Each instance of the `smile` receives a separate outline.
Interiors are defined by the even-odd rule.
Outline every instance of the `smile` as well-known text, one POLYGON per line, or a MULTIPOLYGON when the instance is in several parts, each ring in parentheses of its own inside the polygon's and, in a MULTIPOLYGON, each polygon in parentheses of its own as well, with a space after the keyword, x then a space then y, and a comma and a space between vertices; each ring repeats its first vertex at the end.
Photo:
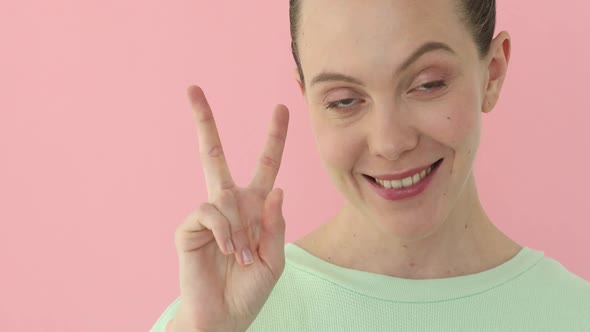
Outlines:
POLYGON ((382 180, 374 178, 372 179, 383 187, 388 189, 395 188, 393 189, 405 188, 410 187, 419 183, 431 173, 433 169, 437 167, 441 164, 442 158, 422 171, 399 180, 382 180))
POLYGON ((406 199, 420 194, 426 189, 440 167, 444 159, 440 159, 428 167, 427 167, 401 179, 387 180, 378 179, 364 174, 374 192, 386 200, 393 201, 406 199))

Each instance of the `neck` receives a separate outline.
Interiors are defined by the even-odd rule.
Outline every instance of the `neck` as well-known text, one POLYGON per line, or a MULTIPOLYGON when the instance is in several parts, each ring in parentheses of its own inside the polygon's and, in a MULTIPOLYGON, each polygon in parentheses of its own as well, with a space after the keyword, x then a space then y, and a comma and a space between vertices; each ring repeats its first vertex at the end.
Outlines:
POLYGON ((318 237, 326 241, 317 248, 321 258, 327 260, 326 256, 334 264, 353 269, 411 279, 421 279, 444 278, 476 273, 493 268, 512 258, 522 248, 494 226, 480 204, 472 174, 453 210, 448 214, 447 218, 427 235, 418 239, 404 239, 391 234, 384 233, 377 223, 364 220, 353 206, 345 205, 336 216, 322 227, 326 232, 318 237))

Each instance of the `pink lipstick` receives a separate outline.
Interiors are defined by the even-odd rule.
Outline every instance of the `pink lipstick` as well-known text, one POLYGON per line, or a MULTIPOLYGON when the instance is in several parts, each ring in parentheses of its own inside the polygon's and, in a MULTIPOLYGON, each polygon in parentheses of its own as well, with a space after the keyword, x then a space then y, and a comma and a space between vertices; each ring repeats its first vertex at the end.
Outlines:
POLYGON ((375 192, 386 200, 400 200, 416 196, 425 190, 437 172, 444 159, 441 159, 431 165, 414 169, 398 174, 393 174, 376 176, 377 179, 366 175, 364 176, 367 180, 375 192), (413 175, 414 182, 411 180, 413 175))

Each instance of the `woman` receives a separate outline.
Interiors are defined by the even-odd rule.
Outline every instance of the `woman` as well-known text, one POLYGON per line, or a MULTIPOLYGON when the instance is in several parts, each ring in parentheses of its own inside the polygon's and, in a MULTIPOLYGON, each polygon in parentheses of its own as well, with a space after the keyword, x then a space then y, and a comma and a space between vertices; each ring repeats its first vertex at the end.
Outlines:
POLYGON ((281 211, 283 196, 281 189, 273 189, 287 133, 288 110, 280 104, 274 112, 268 140, 251 184, 244 188, 235 186, 226 164, 212 114, 200 87, 190 87, 189 94, 197 120, 200 150, 210 199, 189 215, 177 229, 175 242, 179 258, 181 296, 161 316, 152 331, 431 331, 553 331, 590 330, 590 285, 541 252, 519 245, 495 227, 479 201, 472 167, 480 139, 482 113, 490 112, 498 100, 510 57, 511 43, 507 31, 494 36, 495 8, 494 0, 382 0, 360 1, 322 0, 291 0, 291 26, 296 78, 309 109, 320 154, 328 174, 347 202, 338 214, 304 238, 284 245, 285 224, 281 211))

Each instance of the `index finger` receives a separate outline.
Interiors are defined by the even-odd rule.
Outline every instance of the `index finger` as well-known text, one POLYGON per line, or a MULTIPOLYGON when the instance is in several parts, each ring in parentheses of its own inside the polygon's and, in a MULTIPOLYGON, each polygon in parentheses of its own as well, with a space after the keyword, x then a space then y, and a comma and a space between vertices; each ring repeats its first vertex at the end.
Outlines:
POLYGON ((198 134, 199 148, 202 165, 204 171, 209 197, 210 198, 215 196, 224 190, 233 188, 235 185, 229 171, 218 132, 212 112, 204 94, 200 87, 193 85, 188 88, 188 95, 195 114, 198 134))

